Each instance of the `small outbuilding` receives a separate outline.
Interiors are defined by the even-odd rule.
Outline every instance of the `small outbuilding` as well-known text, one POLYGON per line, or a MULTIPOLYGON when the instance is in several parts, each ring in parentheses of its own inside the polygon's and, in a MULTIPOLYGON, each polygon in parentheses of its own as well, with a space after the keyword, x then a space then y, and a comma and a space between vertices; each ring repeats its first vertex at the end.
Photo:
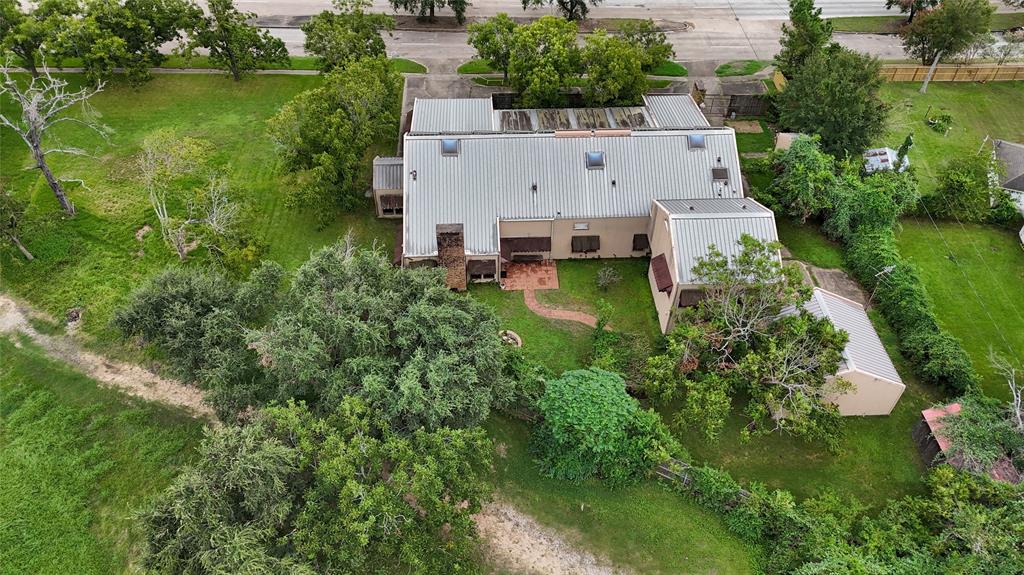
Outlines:
MULTIPOLYGON (((957 455, 949 456, 950 442, 942 432, 945 417, 956 417, 961 413, 962 405, 957 403, 926 409, 921 412, 921 418, 913 429, 912 436, 924 461, 929 465, 935 465, 944 462, 959 469, 963 468, 963 462, 957 455)), ((995 480, 1015 484, 1020 484, 1023 478, 1008 457, 1004 457, 995 462, 988 471, 988 475, 995 480)))
MULTIPOLYGON (((1009 193, 1014 200, 1019 211, 1024 215, 1024 144, 1000 140, 994 140, 993 149, 996 159, 1001 162, 1005 170, 1005 176, 1001 178, 1000 186, 1009 193)), ((1024 226, 1019 232, 1020 241, 1024 244, 1024 226)))
POLYGON ((902 162, 899 163, 898 152, 891 148, 886 147, 866 150, 863 155, 865 171, 869 174, 896 169, 897 171, 902 172, 906 170, 910 165, 910 161, 909 157, 904 157, 902 162))

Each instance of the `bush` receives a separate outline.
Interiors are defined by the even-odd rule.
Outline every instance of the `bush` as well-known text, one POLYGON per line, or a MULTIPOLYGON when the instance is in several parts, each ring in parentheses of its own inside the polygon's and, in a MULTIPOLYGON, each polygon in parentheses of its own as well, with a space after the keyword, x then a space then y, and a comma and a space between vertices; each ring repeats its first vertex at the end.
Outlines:
POLYGON ((596 283, 598 288, 602 291, 606 291, 611 287, 617 284, 621 281, 621 276, 615 268, 606 265, 599 270, 596 277, 596 283))
POLYGON ((965 350, 957 339, 945 331, 919 331, 909 335, 903 339, 901 350, 918 368, 919 373, 924 380, 955 392, 962 393, 974 387, 977 382, 977 375, 965 350))
POLYGON ((1000 173, 1000 169, 987 154, 970 154, 963 156, 959 156, 946 163, 940 175, 938 188, 934 194, 926 198, 925 207, 936 217, 969 222, 982 222, 988 219, 995 198, 999 196, 1001 190, 995 183, 991 175, 1000 173))

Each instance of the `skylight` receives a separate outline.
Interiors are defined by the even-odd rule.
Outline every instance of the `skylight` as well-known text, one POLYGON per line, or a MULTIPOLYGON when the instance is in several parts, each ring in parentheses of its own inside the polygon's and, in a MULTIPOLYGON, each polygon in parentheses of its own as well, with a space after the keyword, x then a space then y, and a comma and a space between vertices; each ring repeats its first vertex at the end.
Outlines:
POLYGON ((588 169, 603 169, 605 164, 605 157, 603 151, 590 151, 586 153, 586 165, 588 169))
POLYGON ((695 149, 706 149, 705 134, 688 134, 687 137, 688 148, 692 150, 695 149))
POLYGON ((727 168, 712 168, 712 176, 714 181, 719 181, 728 182, 729 178, 727 168))
POLYGON ((447 156, 457 156, 459 152, 459 141, 456 139, 441 139, 441 145, 442 155, 447 156))

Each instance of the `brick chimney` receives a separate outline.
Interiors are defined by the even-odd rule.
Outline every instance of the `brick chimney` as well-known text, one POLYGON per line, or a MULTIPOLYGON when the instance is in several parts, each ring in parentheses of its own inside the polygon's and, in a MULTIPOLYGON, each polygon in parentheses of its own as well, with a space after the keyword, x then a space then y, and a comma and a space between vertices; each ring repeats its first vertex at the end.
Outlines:
POLYGON ((450 289, 462 291, 467 288, 466 255, 465 257, 463 224, 437 224, 436 229, 438 256, 438 264, 447 269, 446 284, 450 289))

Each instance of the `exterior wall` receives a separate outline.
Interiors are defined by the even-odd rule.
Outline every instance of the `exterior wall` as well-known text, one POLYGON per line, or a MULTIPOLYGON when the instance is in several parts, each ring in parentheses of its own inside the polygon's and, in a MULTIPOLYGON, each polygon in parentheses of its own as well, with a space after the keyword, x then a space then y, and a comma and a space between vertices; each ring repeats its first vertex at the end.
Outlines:
POLYGON ((672 329, 675 312, 675 303, 679 290, 678 279, 671 236, 667 222, 668 218, 667 214, 656 205, 652 205, 652 214, 647 220, 649 228, 647 232, 649 236, 650 248, 652 258, 660 254, 665 254, 669 264, 669 270, 674 286, 670 292, 658 292, 653 270, 649 264, 648 277, 650 286, 657 311, 659 322, 662 332, 666 333, 672 329))
POLYGON ((403 217, 403 214, 384 214, 381 205, 380 197, 386 195, 403 195, 403 191, 400 189, 373 189, 373 195, 376 215, 378 218, 399 219, 403 217))
POLYGON ((486 261, 492 265, 494 274, 492 278, 484 279, 479 279, 469 278, 469 281, 473 283, 485 283, 497 281, 500 276, 500 271, 498 267, 498 255, 490 255, 488 256, 467 256, 467 278, 468 276, 468 267, 470 262, 475 261, 486 261))
POLYGON ((633 218, 565 219, 539 220, 501 220, 500 225, 500 237, 551 237, 552 249, 550 253, 537 253, 551 259, 586 259, 640 257, 647 253, 642 251, 632 251, 633 235, 648 233, 649 216, 633 218), (600 250, 584 254, 572 252, 572 236, 600 236, 600 250), (574 225, 584 223, 588 225, 588 230, 575 230, 574 225))
POLYGON ((836 377, 841 377, 853 385, 853 389, 846 393, 829 398, 838 406, 841 415, 846 416, 889 415, 904 391, 906 385, 878 378, 872 375, 858 371, 848 371, 839 373, 836 377))

